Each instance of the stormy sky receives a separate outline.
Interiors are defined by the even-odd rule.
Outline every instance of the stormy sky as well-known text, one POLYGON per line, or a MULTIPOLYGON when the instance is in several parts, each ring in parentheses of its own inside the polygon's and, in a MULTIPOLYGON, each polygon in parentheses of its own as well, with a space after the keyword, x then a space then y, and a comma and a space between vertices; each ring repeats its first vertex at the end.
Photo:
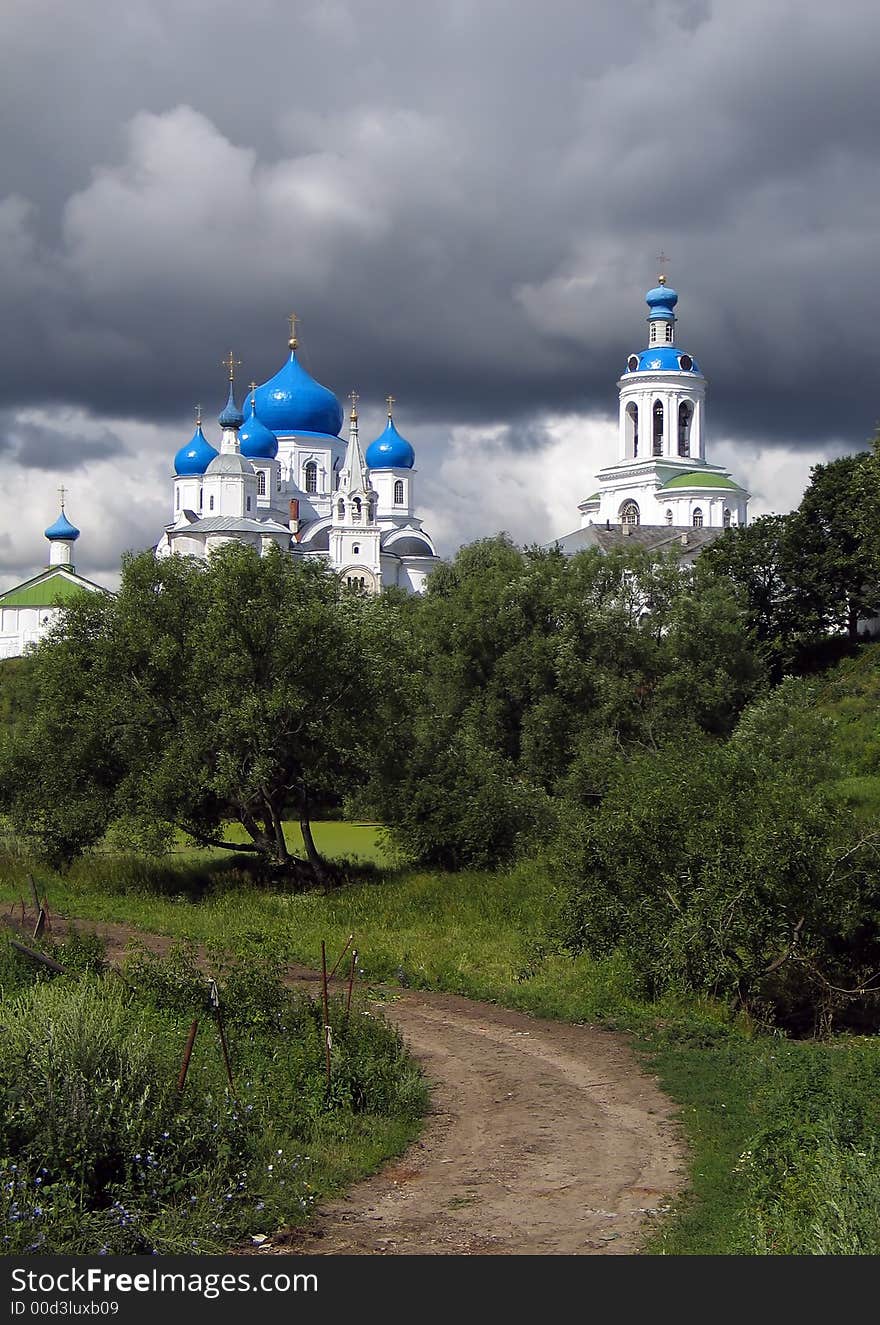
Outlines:
POLYGON ((680 299, 678 341, 697 356, 709 379, 709 452, 753 492, 752 514, 796 506, 815 462, 864 447, 880 418, 876 338, 880 209, 877 60, 880 8, 870 0, 819 6, 804 0, 506 0, 250 0, 127 0, 123 7, 93 0, 6 0, 0 13, 0 586, 44 565, 43 527, 56 515, 59 482, 78 527, 77 568, 110 584, 122 550, 152 545, 171 512, 171 456, 190 435, 196 401, 212 420, 225 398, 221 357, 233 347, 244 383, 272 376, 286 356, 287 313, 298 312, 303 363, 339 395, 359 389, 365 441, 381 428, 383 396, 393 391, 398 425, 417 449, 419 507, 442 552, 504 527, 519 541, 543 541, 574 528, 597 467, 613 458, 617 375, 645 337, 643 293, 655 281, 660 250, 680 299))

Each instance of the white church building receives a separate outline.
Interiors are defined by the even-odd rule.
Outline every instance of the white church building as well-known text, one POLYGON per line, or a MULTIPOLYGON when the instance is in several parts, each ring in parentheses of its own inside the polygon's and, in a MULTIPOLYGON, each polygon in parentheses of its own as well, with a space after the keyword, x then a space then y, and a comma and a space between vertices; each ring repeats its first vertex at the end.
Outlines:
POLYGON ((336 396, 310 376, 298 359, 296 335, 289 340, 289 357, 277 373, 260 387, 253 382, 242 413, 235 402, 233 355, 227 361, 229 388, 227 403, 218 420, 221 432, 218 449, 206 438, 199 415, 193 437, 174 458, 173 517, 157 543, 155 555, 186 554, 203 557, 227 541, 240 541, 262 552, 274 544, 294 556, 321 559, 355 586, 374 593, 389 585, 419 593, 439 557, 415 510, 415 451, 395 426, 389 395, 386 429, 363 450, 360 442, 356 393, 352 392, 347 441, 340 436, 344 414, 336 396))
POLYGON ((706 381, 695 358, 676 343, 676 308, 678 296, 661 275, 657 286, 647 292, 648 347, 629 355, 624 373, 618 380, 619 414, 616 460, 599 471, 596 491, 580 503, 581 527, 557 542, 568 553, 590 545, 605 546, 611 533, 615 542, 628 535, 653 546, 684 543, 694 551, 729 527, 747 524, 749 493, 722 467, 708 461, 706 439, 706 381))
POLYGON ((81 533, 67 517, 64 506, 64 491, 63 487, 60 516, 44 531, 49 545, 49 565, 36 575, 0 594, 0 660, 23 655, 43 637, 64 606, 83 593, 109 594, 108 590, 78 574, 73 563, 74 546, 81 533))

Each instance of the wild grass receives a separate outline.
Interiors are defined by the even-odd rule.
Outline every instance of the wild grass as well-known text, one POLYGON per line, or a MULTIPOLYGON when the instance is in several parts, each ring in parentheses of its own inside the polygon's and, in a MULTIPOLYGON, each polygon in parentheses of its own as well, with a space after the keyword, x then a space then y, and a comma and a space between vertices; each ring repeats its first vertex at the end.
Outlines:
MULTIPOLYGON (((120 920, 148 930, 241 950, 261 947, 280 960, 319 964, 321 939, 335 955, 353 933, 365 979, 443 989, 498 1002, 538 1015, 580 1022, 596 1021, 625 1030, 675 1101, 691 1148, 691 1190, 648 1247, 653 1254, 872 1254, 877 1250, 880 1185, 876 1144, 880 1049, 875 1039, 843 1038, 823 1044, 772 1037, 713 1000, 645 1001, 637 973, 619 955, 600 962, 567 954, 554 937, 560 900, 557 881, 539 861, 502 873, 434 873, 403 867, 365 870, 362 881, 328 893, 289 894, 252 886, 242 862, 211 859, 86 861, 66 878, 41 876, 53 906, 84 919, 120 920)), ((3 897, 16 897, 26 880, 14 864, 4 870, 3 897)), ((354 841, 366 860, 368 829, 340 843, 350 852, 354 841)), ((332 1169, 332 1145, 323 1152, 321 1163, 332 1169)))
MULTIPOLYGON (((404 1147, 417 1134, 425 1103, 425 1084, 394 1031, 355 1008, 349 1017, 337 1001, 331 1010, 334 1044, 331 1087, 326 1086, 320 1012, 310 999, 282 987, 270 962, 239 958, 218 967, 235 1090, 231 1089, 208 1003, 206 981, 188 946, 161 960, 143 952, 128 963, 124 978, 94 969, 50 978, 3 943, 0 947, 0 1243, 5 1253, 117 1254, 218 1252, 250 1233, 268 1232, 304 1220, 317 1199, 346 1185, 404 1147), (176 1087, 186 1033, 194 1015, 202 1020, 184 1091, 176 1087)), ((75 949, 94 967, 94 945, 74 940, 63 955, 70 965, 75 949)))

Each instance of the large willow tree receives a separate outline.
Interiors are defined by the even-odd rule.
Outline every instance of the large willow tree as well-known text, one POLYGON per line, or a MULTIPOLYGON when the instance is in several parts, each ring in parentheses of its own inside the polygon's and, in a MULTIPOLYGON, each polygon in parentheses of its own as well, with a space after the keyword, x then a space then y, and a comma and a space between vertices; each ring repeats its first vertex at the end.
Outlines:
POLYGON ((370 598, 349 589, 321 566, 229 544, 204 561, 179 557, 157 560, 149 553, 125 558, 118 596, 85 596, 69 606, 30 660, 27 699, 6 734, 0 770, 5 806, 15 828, 55 862, 70 860, 99 841, 113 823, 124 823, 143 840, 168 841, 181 829, 201 844, 253 852, 276 870, 321 879, 324 867, 310 832, 312 808, 354 786, 371 763, 374 739, 393 737, 394 707, 385 701, 400 659, 398 605, 388 598, 370 598), (301 824, 306 860, 295 859, 285 835, 284 821, 293 815, 301 824), (228 843, 224 831, 231 822, 242 826, 246 843, 228 843))

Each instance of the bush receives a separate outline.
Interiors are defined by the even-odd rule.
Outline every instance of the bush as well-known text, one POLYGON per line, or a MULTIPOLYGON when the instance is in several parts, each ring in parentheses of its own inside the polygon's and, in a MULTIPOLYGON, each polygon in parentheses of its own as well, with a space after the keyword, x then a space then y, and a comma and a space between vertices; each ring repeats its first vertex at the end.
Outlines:
POLYGON ((620 947, 642 973, 645 992, 652 996, 668 990, 723 996, 761 1016, 800 1030, 828 1027, 832 1017, 879 1016, 878 992, 852 995, 880 968, 880 894, 876 846, 848 810, 822 789, 821 778, 829 771, 824 745, 815 732, 791 722, 791 710, 804 695, 796 686, 756 705, 726 746, 704 740, 635 755, 620 765, 599 808, 587 813, 571 806, 564 820, 559 856, 569 892, 564 928, 569 947, 603 957, 620 947))
POLYGON ((190 948, 182 947, 165 960, 140 953, 129 963, 124 982, 114 973, 42 978, 0 1002, 0 1152, 3 1156, 0 1220, 4 1252, 82 1253, 217 1252, 248 1231, 276 1227, 302 1218, 327 1180, 320 1155, 325 1133, 335 1138, 331 1173, 362 1134, 369 1150, 370 1127, 354 1121, 357 1116, 412 1123, 424 1109, 424 1088, 397 1035, 375 1019, 333 1007, 334 1065, 332 1093, 326 1092, 320 1009, 306 996, 283 989, 268 962, 243 956, 226 961, 220 988, 236 1090, 231 1094, 208 1004, 208 984, 190 948), (194 1015, 202 1022, 182 1095, 176 1089, 186 1032, 194 1015))

